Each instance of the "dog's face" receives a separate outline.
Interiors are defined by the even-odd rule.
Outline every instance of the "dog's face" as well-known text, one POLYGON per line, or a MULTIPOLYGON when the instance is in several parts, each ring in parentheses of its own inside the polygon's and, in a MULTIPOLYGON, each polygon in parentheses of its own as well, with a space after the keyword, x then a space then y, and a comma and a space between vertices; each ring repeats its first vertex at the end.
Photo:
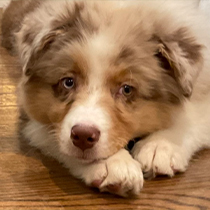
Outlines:
POLYGON ((41 23, 35 29, 29 28, 23 24, 22 30, 17 34, 20 40, 19 47, 22 52, 25 71, 24 81, 21 86, 23 94, 23 106, 29 117, 49 126, 56 135, 62 153, 79 158, 90 160, 105 158, 113 154, 126 145, 129 140, 168 127, 173 121, 171 117, 174 110, 180 108, 182 99, 191 95, 192 85, 202 62, 201 48, 185 28, 178 28, 174 30, 167 30, 152 18, 153 25, 145 21, 152 16, 141 15, 139 10, 124 8, 111 14, 96 3, 80 3, 72 3, 67 13, 50 20, 48 31, 43 32, 41 23))

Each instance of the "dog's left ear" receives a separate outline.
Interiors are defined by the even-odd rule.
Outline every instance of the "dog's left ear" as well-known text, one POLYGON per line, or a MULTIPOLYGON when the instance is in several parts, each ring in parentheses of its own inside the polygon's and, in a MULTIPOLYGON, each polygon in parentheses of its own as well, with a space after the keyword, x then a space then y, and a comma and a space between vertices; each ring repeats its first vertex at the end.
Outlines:
POLYGON ((193 88, 193 84, 195 81, 199 73, 202 68, 203 63, 202 50, 202 45, 198 44, 193 36, 190 36, 188 30, 181 28, 171 35, 162 36, 156 35, 152 39, 157 42, 157 47, 155 55, 158 59, 160 63, 161 67, 168 71, 169 75, 171 75, 176 81, 182 90, 182 94, 186 97, 190 97, 192 93, 193 88))

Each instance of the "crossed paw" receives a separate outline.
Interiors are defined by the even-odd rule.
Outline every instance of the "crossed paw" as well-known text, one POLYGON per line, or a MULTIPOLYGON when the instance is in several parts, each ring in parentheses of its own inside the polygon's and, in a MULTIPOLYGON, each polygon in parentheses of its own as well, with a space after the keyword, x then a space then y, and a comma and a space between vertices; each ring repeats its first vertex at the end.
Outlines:
POLYGON ((132 158, 130 154, 126 150, 122 149, 117 153, 109 158, 105 161, 95 164, 94 164, 88 169, 88 173, 83 177, 84 182, 88 185, 99 188, 100 192, 108 192, 122 196, 135 195, 139 194, 140 191, 143 186, 143 176, 140 165, 137 161, 132 158))

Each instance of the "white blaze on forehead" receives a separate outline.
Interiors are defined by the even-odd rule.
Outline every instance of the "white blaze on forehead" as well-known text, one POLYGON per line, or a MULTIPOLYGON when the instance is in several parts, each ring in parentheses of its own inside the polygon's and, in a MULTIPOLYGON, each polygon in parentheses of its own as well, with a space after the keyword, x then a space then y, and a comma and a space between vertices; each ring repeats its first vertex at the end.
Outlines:
POLYGON ((103 57, 109 54, 110 53, 109 51, 113 46, 110 39, 109 38, 106 34, 100 33, 96 35, 91 37, 88 41, 87 46, 88 46, 90 51, 90 55, 99 57, 103 57))
POLYGON ((88 77, 89 83, 89 88, 97 89, 102 86, 104 80, 106 80, 106 73, 110 63, 110 59, 112 55, 114 48, 114 44, 113 44, 108 36, 103 34, 98 34, 89 39, 86 46, 85 47, 85 59, 87 59, 89 71, 88 77))

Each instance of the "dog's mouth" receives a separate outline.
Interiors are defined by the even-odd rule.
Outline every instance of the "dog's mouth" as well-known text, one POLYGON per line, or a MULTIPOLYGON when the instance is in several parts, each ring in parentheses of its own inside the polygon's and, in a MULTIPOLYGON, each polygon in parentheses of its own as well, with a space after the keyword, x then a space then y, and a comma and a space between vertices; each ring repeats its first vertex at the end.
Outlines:
MULTIPOLYGON (((98 158, 97 154, 93 154, 97 152, 93 150, 90 151, 83 151, 79 154, 78 154, 74 157, 76 158, 82 162, 87 163, 91 163, 106 159, 110 156, 112 155, 103 156, 105 157, 99 156, 98 158)), ((124 148, 129 151, 131 151, 135 144, 140 141, 147 137, 150 134, 147 134, 137 137, 134 138, 129 141, 128 142, 128 143, 124 148)))
POLYGON ((80 150, 76 150, 78 151, 76 152, 73 154, 72 154, 74 158, 78 159, 80 162, 89 163, 90 163, 100 160, 107 158, 108 158, 108 157, 100 155, 98 153, 96 149, 92 148, 93 149, 83 150, 85 151, 80 150))
POLYGON ((85 163, 89 163, 87 164, 92 163, 108 158, 108 156, 106 157, 102 157, 98 158, 93 156, 91 157, 90 155, 86 155, 83 151, 83 154, 77 155, 76 157, 80 162, 85 163))

